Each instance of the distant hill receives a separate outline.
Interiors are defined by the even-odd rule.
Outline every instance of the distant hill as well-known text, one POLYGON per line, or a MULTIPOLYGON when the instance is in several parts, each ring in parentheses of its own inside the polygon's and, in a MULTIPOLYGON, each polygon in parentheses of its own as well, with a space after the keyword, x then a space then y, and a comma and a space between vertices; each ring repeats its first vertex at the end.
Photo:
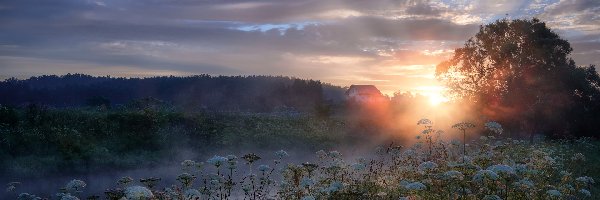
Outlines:
POLYGON ((318 106, 330 102, 338 102, 343 100, 345 90, 341 87, 322 83, 318 81, 279 76, 221 76, 199 75, 183 77, 170 76, 166 77, 134 78, 97 77, 81 74, 69 74, 61 76, 48 75, 33 77, 23 80, 12 78, 0 81, 0 104, 18 106, 33 104, 39 104, 57 107, 95 106, 102 105, 112 106, 129 104, 135 100, 146 99, 151 99, 175 106, 184 108, 237 111, 254 111, 267 112, 279 109, 289 109, 301 111, 311 110, 318 106))

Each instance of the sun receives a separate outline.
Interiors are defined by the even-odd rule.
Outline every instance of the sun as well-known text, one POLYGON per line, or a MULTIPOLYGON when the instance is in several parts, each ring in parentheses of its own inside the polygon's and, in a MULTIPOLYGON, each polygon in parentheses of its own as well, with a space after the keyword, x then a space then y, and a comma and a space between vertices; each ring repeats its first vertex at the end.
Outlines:
POLYGON ((437 106, 445 102, 447 102, 451 100, 444 95, 444 94, 447 89, 445 87, 437 85, 431 85, 429 86, 419 86, 414 89, 417 91, 415 92, 427 97, 430 105, 433 106, 437 106))
POLYGON ((429 97, 429 101, 430 105, 435 106, 436 106, 444 102, 450 101, 449 100, 449 99, 445 97, 440 93, 429 93, 431 94, 427 95, 429 97))

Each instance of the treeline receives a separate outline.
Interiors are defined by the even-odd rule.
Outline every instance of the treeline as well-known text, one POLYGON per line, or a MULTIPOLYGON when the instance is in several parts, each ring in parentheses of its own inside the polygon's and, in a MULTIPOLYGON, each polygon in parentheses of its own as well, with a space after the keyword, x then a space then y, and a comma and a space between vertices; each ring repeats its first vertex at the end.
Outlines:
POLYGON ((47 75, 33 77, 23 80, 12 78, 0 82, 0 104, 18 106, 37 104, 55 107, 104 106, 108 107, 122 105, 141 99, 156 99, 171 105, 187 109, 266 112, 274 111, 280 109, 302 111, 311 111, 329 102, 343 99, 344 88, 322 83, 318 81, 279 76, 222 76, 200 75, 181 77, 172 76, 144 78, 131 78, 97 77, 81 74, 69 74, 61 76, 47 75))

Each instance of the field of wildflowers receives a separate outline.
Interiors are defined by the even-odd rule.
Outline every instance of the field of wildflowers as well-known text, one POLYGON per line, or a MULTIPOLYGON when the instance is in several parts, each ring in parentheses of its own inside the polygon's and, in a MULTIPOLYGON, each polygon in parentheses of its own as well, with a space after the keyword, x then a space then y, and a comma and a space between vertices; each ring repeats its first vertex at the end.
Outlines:
MULTIPOLYGON (((115 181, 115 187, 106 189, 104 193, 84 198, 91 199, 268 199, 483 199, 489 200, 502 199, 598 199, 598 187, 593 176, 598 174, 598 142, 587 138, 572 140, 539 140, 531 142, 503 137, 501 125, 495 122, 484 123, 487 135, 483 135, 476 141, 465 141, 457 139, 447 141, 441 138, 445 131, 434 129, 431 120, 423 119, 416 124, 423 127, 423 131, 416 136, 418 141, 410 146, 389 145, 377 147, 372 154, 350 158, 338 151, 317 151, 310 161, 293 161, 284 149, 267 156, 273 160, 264 159, 255 154, 213 156, 204 161, 184 160, 181 164, 181 174, 176 177, 145 177, 137 180, 127 176, 115 181), (166 187, 156 187, 164 179, 175 179, 179 183, 166 187)), ((75 179, 64 186, 52 199, 77 199, 86 186, 85 182, 75 179)), ((463 122, 452 126, 467 135, 474 124, 463 122)), ((20 193, 18 199, 42 199, 34 194, 20 193)), ((8 183, 7 191, 17 191, 19 182, 8 183)))

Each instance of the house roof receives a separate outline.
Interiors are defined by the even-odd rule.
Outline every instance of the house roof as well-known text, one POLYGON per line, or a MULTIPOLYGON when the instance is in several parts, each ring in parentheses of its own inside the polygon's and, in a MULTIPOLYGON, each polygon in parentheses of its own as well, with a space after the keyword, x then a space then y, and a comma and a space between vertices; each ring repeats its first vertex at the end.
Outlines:
POLYGON ((351 85, 347 92, 346 90, 346 95, 348 95, 350 91, 355 90, 356 90, 358 94, 363 95, 382 95, 380 91, 373 85, 351 85))

